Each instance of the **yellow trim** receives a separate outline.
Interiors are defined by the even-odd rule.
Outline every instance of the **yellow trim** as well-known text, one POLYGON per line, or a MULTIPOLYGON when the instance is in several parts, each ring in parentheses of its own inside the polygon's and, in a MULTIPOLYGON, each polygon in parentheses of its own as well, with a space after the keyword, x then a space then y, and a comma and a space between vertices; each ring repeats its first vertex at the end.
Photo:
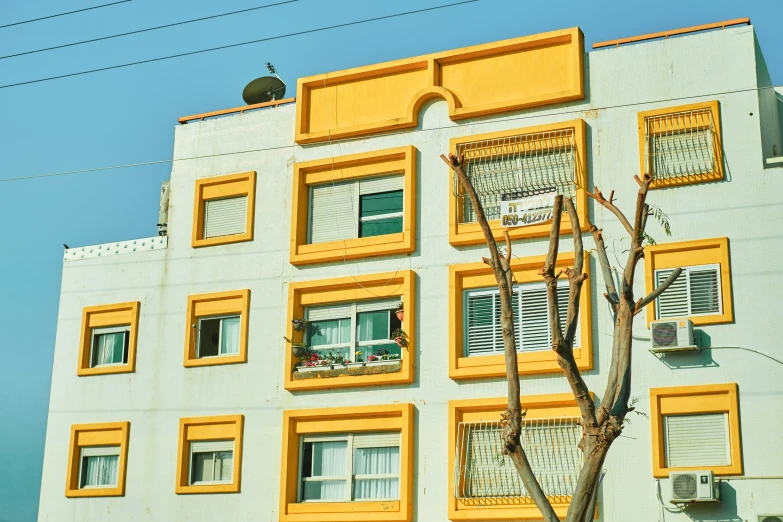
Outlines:
POLYGON ((654 388, 650 388, 650 412, 652 435, 653 476, 657 478, 666 478, 673 471, 684 471, 700 469, 710 470, 717 475, 741 475, 743 470, 739 421, 738 392, 736 383, 724 384, 654 388), (727 466, 706 466, 666 468, 663 427, 663 416, 675 414, 700 414, 702 413, 728 413, 730 451, 731 455, 731 464, 727 466))
POLYGON ((450 119, 456 120, 511 111, 584 98, 583 36, 578 27, 511 39, 302 78, 297 82, 296 129, 295 141, 300 144, 317 142, 415 127, 418 122, 419 111, 425 102, 434 98, 444 99, 448 103, 450 119))
POLYGON ((116 422, 72 425, 71 430, 69 447, 65 496, 69 498, 86 497, 124 496, 130 423, 126 421, 116 422), (79 489, 79 472, 81 456, 81 448, 93 446, 106 446, 105 445, 120 446, 117 487, 101 488, 79 489))
POLYGON ((413 492, 414 470, 413 462, 414 448, 414 406, 410 404, 394 404, 388 405, 284 411, 281 475, 279 522, 410 522, 413 517, 413 492), (392 501, 297 503, 297 486, 299 466, 299 436, 307 434, 326 434, 364 431, 399 431, 401 435, 400 499, 392 501))
POLYGON ((249 309, 250 289, 193 295, 188 296, 184 360, 183 365, 187 367, 206 366, 237 363, 245 363, 247 359, 247 343, 249 316, 249 309), (197 328, 192 325, 198 325, 198 318, 229 314, 240 314, 240 327, 239 352, 235 355, 200 358, 196 357, 197 328))
MULTIPOLYGON (((502 354, 477 357, 464 357, 464 334, 463 291, 468 290, 497 286, 490 267, 481 262, 449 266, 449 376, 453 379, 469 379, 506 376, 505 359, 502 354)), ((581 347, 574 349, 574 355, 578 368, 583 371, 593 369, 592 336, 592 320, 589 278, 589 252, 584 252, 585 260, 584 269, 588 277, 580 296, 580 313, 581 347)), ((552 350, 518 354, 518 370, 520 375, 561 372, 556 355, 552 350)), ((520 284, 544 281, 537 271, 544 265, 545 256, 536 256, 523 258, 514 258, 511 265, 516 281, 520 284)), ((574 252, 561 252, 558 257, 557 268, 573 267, 574 252)))
POLYGON ((395 297, 401 297, 405 307, 403 327, 409 338, 409 346, 403 349, 401 368, 399 373, 355 376, 348 375, 319 379, 294 380, 292 371, 295 361, 289 345, 285 345, 285 373, 284 388, 289 391, 300 390, 328 389, 363 386, 413 383, 416 348, 416 326, 415 271, 400 271, 395 273, 388 273, 293 283, 289 284, 288 311, 286 337, 300 341, 303 333, 294 331, 290 321, 294 318, 302 318, 305 306, 395 297))
MULTIPOLYGON (((574 130, 577 158, 577 172, 575 202, 582 230, 587 232, 588 206, 586 189, 587 173, 587 153, 585 125, 584 120, 578 119, 564 122, 483 134, 452 138, 449 143, 449 151, 454 153, 458 145, 477 141, 504 138, 517 135, 570 129, 574 130)), ((449 241, 452 246, 483 244, 485 239, 478 223, 459 223, 457 214, 462 212, 462 206, 452 191, 452 184, 448 182, 449 200, 449 241)), ((551 229, 551 220, 544 223, 522 227, 508 228, 501 227, 499 219, 488 222, 497 241, 502 239, 504 230, 508 231, 512 240, 516 240, 539 237, 548 237, 551 229)), ((570 220, 565 217, 561 221, 560 234, 571 234, 570 220)), ((449 181, 453 174, 449 171, 449 181)))
POLYGON ((187 418, 180 418, 177 459, 177 468, 175 494, 228 493, 235 493, 240 492, 242 457, 242 447, 244 416, 240 414, 220 416, 187 418), (190 442, 204 440, 234 440, 233 463, 233 475, 231 484, 198 485, 189 485, 189 468, 190 442))
POLYGON ((77 369, 77 376, 99 375, 134 372, 140 307, 140 302, 130 302, 98 306, 84 307, 82 316, 77 369), (127 364, 90 368, 90 357, 91 329, 100 327, 121 326, 130 326, 128 345, 127 364))
POLYGON ((365 258, 374 256, 411 253, 416 249, 416 149, 413 145, 395 148, 298 163, 294 164, 290 253, 290 264, 300 265, 347 259, 365 258), (403 204, 403 232, 371 237, 312 244, 307 244, 309 201, 309 187, 313 185, 401 172, 404 177, 403 204))
MULTIPOLYGON (((645 279, 646 291, 648 295, 654 288, 654 276, 655 270, 710 264, 719 264, 721 276, 721 294, 723 313, 718 315, 690 317, 694 325, 704 325, 728 323, 734 322, 731 283, 731 276, 728 237, 719 238, 652 245, 645 246, 645 279)), ((656 304, 654 300, 647 308, 647 323, 648 329, 652 320, 656 319, 656 304)))
POLYGON ((192 238, 192 248, 226 244, 253 240, 253 234, 256 177, 256 171, 198 179, 195 183, 195 189, 192 238), (203 238, 204 220, 204 204, 207 200, 240 196, 247 195, 247 213, 245 233, 211 238, 203 238))
POLYGON ((640 112, 637 115, 639 148, 640 154, 640 178, 645 174, 645 118, 687 111, 703 109, 710 109, 715 129, 713 136, 714 162, 716 169, 712 172, 706 174, 693 176, 684 176, 655 181, 650 184, 650 188, 660 188, 723 180, 724 176, 722 157, 722 146, 719 103, 716 99, 708 102, 703 102, 640 112))
MULTIPOLYGON (((448 484, 448 518, 455 521, 464 520, 540 520, 541 514, 530 498, 512 499, 503 498, 486 500, 495 502, 486 505, 480 505, 453 497, 454 485, 453 471, 456 448, 457 425, 461 422, 490 421, 500 420, 501 414, 508 406, 508 398, 449 400, 448 435, 449 439, 448 484)), ((567 416, 580 417, 579 410, 572 393, 521 396, 522 408, 527 411, 526 418, 531 419, 553 418, 567 416)), ((560 517, 565 517, 571 497, 549 497, 556 514, 560 517)))

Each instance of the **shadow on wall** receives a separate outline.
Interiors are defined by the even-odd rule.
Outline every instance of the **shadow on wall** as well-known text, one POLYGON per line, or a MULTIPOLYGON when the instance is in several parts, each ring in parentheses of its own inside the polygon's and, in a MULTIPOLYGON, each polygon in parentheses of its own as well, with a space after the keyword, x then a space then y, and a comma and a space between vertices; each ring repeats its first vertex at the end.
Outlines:
POLYGON ((736 491, 728 482, 719 482, 721 502, 717 503, 713 503, 691 504, 684 507, 682 513, 695 522, 745 522, 745 519, 741 517, 737 514, 737 496, 736 491))
POLYGON ((702 350, 697 352, 696 351, 686 352, 672 352, 656 355, 659 361, 669 368, 674 370, 679 369, 706 368, 716 368, 720 366, 712 357, 711 344, 711 337, 703 330, 694 329, 694 339, 696 343, 702 350))

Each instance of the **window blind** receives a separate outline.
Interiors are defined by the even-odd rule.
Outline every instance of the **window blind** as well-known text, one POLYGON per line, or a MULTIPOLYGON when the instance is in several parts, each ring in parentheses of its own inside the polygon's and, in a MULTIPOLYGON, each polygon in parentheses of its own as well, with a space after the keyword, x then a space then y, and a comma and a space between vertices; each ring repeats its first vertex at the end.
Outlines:
POLYGON ((378 432, 376 433, 357 433, 353 435, 353 448, 370 448, 393 447, 399 447, 401 438, 399 432, 378 432))
POLYGON ((363 195, 379 193, 400 190, 404 189, 404 175, 397 175, 393 176, 388 176, 373 178, 359 180, 359 194, 363 195))
POLYGON ((239 234, 246 232, 247 212, 247 196, 240 196, 206 201, 204 215, 204 238, 208 238, 239 234))
POLYGON ((719 466, 731 464, 728 431, 728 413, 718 413, 716 414, 679 415, 664 415, 664 440, 666 467, 678 467, 719 466))
POLYGON ((354 194, 356 182, 351 182, 345 183, 330 183, 312 186, 310 190, 310 243, 317 243, 357 238, 358 207, 358 200, 354 194))
MULTIPOLYGON (((681 274, 657 300, 658 319, 706 315, 720 314, 722 310, 720 275, 720 265, 707 265, 684 267, 681 274)), ((674 269, 656 270, 656 287, 662 284, 672 273, 674 269)))
POLYGON ((193 453, 220 452, 233 451, 234 444, 234 440, 222 440, 220 441, 197 441, 191 442, 191 450, 193 453))
POLYGON ((87 447, 82 447, 81 451, 82 457, 105 456, 114 456, 120 454, 120 446, 89 446, 87 447))
POLYGON ((377 301, 361 302, 357 303, 357 313, 365 312, 389 310, 394 310, 400 304, 400 298, 377 301))
POLYGON ((307 321, 321 321, 339 319, 350 318, 352 314, 352 304, 342 304, 340 305, 318 307, 309 307, 306 309, 307 321))

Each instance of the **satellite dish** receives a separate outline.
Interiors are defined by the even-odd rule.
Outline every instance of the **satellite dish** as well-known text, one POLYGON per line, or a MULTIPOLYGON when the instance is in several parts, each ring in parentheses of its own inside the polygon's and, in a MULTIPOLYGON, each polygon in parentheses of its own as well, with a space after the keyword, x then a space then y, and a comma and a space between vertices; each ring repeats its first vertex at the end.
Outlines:
POLYGON ((264 76, 256 79, 250 82, 244 89, 242 95, 245 102, 250 105, 276 100, 280 100, 284 97, 286 90, 286 84, 276 76, 264 76))

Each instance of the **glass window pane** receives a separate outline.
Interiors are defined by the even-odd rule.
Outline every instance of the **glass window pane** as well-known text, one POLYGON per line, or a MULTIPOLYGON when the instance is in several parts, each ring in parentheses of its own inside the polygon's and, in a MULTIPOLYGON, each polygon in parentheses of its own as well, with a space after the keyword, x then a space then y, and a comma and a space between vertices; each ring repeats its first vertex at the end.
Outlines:
POLYGON ((402 355, 400 347, 393 340, 388 343, 359 346, 357 350, 362 353, 362 357, 365 362, 369 361, 368 357, 371 356, 382 359, 390 359, 390 356, 395 355, 399 356, 395 359, 400 359, 402 355))
POLYGON ((398 217, 395 217, 382 219, 363 221, 360 222, 360 237, 369 237, 402 232, 403 228, 403 220, 402 215, 398 217))
POLYGON ((377 499, 399 499, 399 479, 395 478, 388 478, 386 479, 373 479, 369 480, 363 479, 356 480, 354 484, 354 499, 358 500, 377 499))
POLYGON ((399 474, 400 456, 399 447, 381 447, 379 448, 356 448, 354 451, 354 475, 376 475, 399 474))
POLYGON ((122 363, 125 358, 126 332, 115 332, 111 333, 95 334, 91 363, 92 367, 109 364, 115 364, 122 363))
POLYGON ((240 325, 240 316, 224 318, 223 317, 222 322, 220 346, 220 354, 237 354, 239 351, 240 325))
POLYGON ((304 483, 303 500, 344 500, 346 497, 346 481, 342 480, 340 481, 307 481, 304 483))
POLYGON ((233 452, 231 451, 215 452, 214 471, 214 481, 232 481, 233 467, 233 452))
POLYGON ((115 455, 110 455, 106 456, 90 456, 82 458, 81 483, 81 487, 116 486, 117 482, 118 470, 119 456, 115 455))
POLYGON ((219 345, 220 337, 219 333, 220 329, 220 318, 201 318, 198 323, 199 332, 198 337, 197 358, 217 356, 219 353, 218 349, 219 345))
POLYGON ((322 476, 327 477, 346 476, 347 446, 347 441, 336 441, 332 442, 313 442, 313 463, 312 476, 317 477, 322 476))
POLYGON ((379 311, 358 313, 357 332, 357 340, 360 342, 364 341, 383 340, 387 340, 389 336, 389 317, 390 311, 384 310, 379 311))
POLYGON ((214 452, 206 452, 204 453, 192 453, 191 474, 191 483, 204 482, 211 482, 212 480, 214 469, 214 452))
POLYGON ((350 342, 350 319, 337 319, 333 320, 326 320, 314 322, 310 327, 310 345, 314 348, 318 346, 344 344, 350 342))
POLYGON ((373 216, 402 212, 403 208, 403 190, 392 191, 374 194, 369 194, 360 196, 360 216, 363 218, 373 216))

